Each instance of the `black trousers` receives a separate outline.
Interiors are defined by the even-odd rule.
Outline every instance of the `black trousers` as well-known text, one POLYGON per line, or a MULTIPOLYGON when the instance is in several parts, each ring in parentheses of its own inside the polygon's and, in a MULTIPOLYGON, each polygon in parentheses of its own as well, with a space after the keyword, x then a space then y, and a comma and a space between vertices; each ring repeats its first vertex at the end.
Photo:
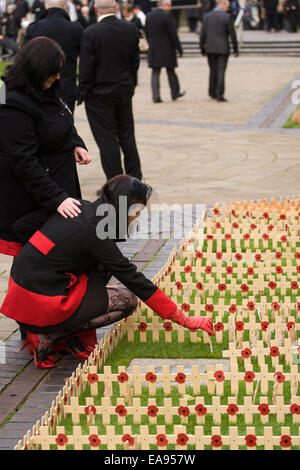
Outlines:
POLYGON ((209 79, 209 95, 213 98, 220 99, 224 97, 225 85, 225 73, 227 65, 229 54, 225 54, 207 53, 210 72, 209 79))
MULTIPOLYGON (((179 93, 180 89, 179 81, 176 73, 175 72, 174 68, 166 68, 167 72, 168 80, 171 92, 171 96, 173 100, 177 98, 179 93)), ((151 84, 152 90, 152 95, 153 101, 156 101, 161 98, 160 93, 160 76, 161 68, 152 68, 151 84)))
POLYGON ((120 174, 124 173, 121 160, 121 149, 124 156, 124 167, 125 173, 141 180, 142 176, 140 160, 136 144, 134 129, 134 122, 132 108, 132 99, 124 96, 115 96, 111 99, 93 95, 87 98, 85 102, 85 107, 87 116, 92 133, 100 151, 100 156, 103 169, 108 180, 109 179, 120 174))

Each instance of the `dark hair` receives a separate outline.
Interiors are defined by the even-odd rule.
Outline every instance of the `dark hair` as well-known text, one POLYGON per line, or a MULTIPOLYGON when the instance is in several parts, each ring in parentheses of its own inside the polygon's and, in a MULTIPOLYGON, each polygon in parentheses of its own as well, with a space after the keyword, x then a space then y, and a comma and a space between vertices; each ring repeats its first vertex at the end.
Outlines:
POLYGON ((150 197, 152 193, 152 189, 148 184, 144 183, 136 178, 129 175, 118 175, 107 181, 107 182, 96 194, 101 197, 101 202, 111 204, 118 210, 119 198, 121 196, 127 196, 127 208, 135 204, 142 204, 146 206, 150 197))
POLYGON ((50 90, 43 90, 43 85, 46 80, 60 72, 65 64, 65 55, 58 43, 50 38, 40 36, 30 40, 19 50, 15 58, 13 65, 8 68, 4 78, 4 80, 7 90, 16 88, 20 88, 39 98, 45 98, 59 90, 59 81, 55 81, 50 90))

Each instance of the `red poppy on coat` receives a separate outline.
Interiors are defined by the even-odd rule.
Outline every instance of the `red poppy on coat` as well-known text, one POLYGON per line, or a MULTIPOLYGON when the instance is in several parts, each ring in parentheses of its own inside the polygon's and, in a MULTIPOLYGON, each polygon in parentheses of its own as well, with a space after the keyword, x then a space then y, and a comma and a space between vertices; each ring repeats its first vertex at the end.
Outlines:
POLYGON ((134 443, 134 436, 133 438, 130 434, 126 434, 122 436, 122 442, 125 443, 127 442, 129 446, 132 446, 134 443))
POLYGON ((227 288, 225 283, 222 283, 218 285, 219 292, 220 290, 221 292, 226 290, 226 288, 227 288))
POLYGON ((252 267, 248 267, 247 270, 247 275, 254 275, 254 269, 252 267))
POLYGON ((181 309, 185 312, 188 312, 190 309, 190 305, 186 303, 184 303, 181 305, 181 309))
POLYGON ((247 304, 247 306, 250 311, 254 311, 255 309, 255 304, 251 301, 250 300, 247 304))
POLYGON ((273 290, 276 289, 277 285, 276 282, 272 281, 271 280, 268 284, 268 287, 273 290))
POLYGON ((183 373, 178 373, 175 378, 175 381, 180 384, 184 383, 186 379, 186 375, 183 373))
POLYGON ((295 322, 289 321, 291 322, 287 322, 287 328, 289 332, 292 328, 296 327, 295 326, 295 322))
POLYGON ((280 304, 279 306, 278 302, 272 302, 272 303, 271 305, 274 311, 278 311, 280 308, 280 304))
POLYGON ((215 227, 217 229, 223 228, 222 227, 220 222, 216 222, 215 227))
POLYGON ((177 288, 177 290, 181 290, 183 287, 182 283, 178 281, 175 283, 175 284, 177 288))
POLYGON ((257 225, 253 223, 250 225, 250 227, 253 231, 254 230, 257 228, 257 225))
POLYGON ((232 238, 231 234, 225 234, 224 238, 226 239, 224 240, 230 240, 232 238))
POLYGON ((127 382, 128 380, 128 376, 126 372, 121 372, 117 377, 118 381, 121 383, 127 382))
POLYGON ((214 214, 217 215, 220 213, 218 209, 216 208, 214 208, 213 211, 214 214))
POLYGON ((101 443, 101 442, 97 435, 95 434, 91 435, 90 435, 88 439, 89 439, 90 445, 90 446, 95 447, 99 447, 101 443))
POLYGON ((198 416, 203 416, 207 413, 207 409, 204 405, 200 404, 199 404, 195 406, 195 410, 198 416))
POLYGON ((270 411, 268 404, 263 403, 258 406, 258 410, 260 411, 261 415, 267 415, 271 412, 270 411))
POLYGON ((197 251, 195 255, 197 259, 202 259, 203 257, 203 253, 199 251, 197 251))
POLYGON ((56 438, 56 443, 60 446, 61 446, 65 445, 68 441, 68 439, 66 435, 62 433, 60 433, 56 438))
POLYGON ((261 256, 262 255, 258 253, 258 254, 255 255, 255 258, 256 262, 260 262, 262 258, 261 256))
POLYGON ((296 281, 292 281, 291 284, 291 289, 296 290, 298 289, 298 283, 296 281))
POLYGON ((279 356, 279 348, 276 346, 272 346, 270 349, 270 354, 272 357, 276 357, 279 356))
POLYGON ((269 218, 269 214, 266 212, 265 212, 262 214, 265 219, 268 219, 269 218))
POLYGON ((234 416, 238 411, 239 409, 237 405, 235 404, 229 404, 227 409, 227 413, 230 415, 234 416))
POLYGON ((157 446, 161 447, 165 447, 168 443, 168 439, 167 441, 166 436, 165 434, 160 434, 156 436, 156 439, 157 443, 156 441, 157 446))
POLYGON ((284 234, 283 236, 280 237, 282 238, 280 238, 283 243, 286 243, 287 242, 287 238, 284 234))
POLYGON ((286 448, 291 447, 292 443, 291 441, 291 437, 287 435, 282 435, 280 441, 281 448, 282 447, 286 448))
POLYGON ((178 445, 182 445, 183 446, 187 444, 185 443, 187 443, 189 439, 187 435, 183 433, 179 433, 177 436, 176 442, 178 445))
POLYGON ((119 405, 115 408, 115 412, 120 416, 122 416, 122 417, 127 415, 127 411, 125 407, 123 405, 119 405))
POLYGON ((237 308, 235 304, 231 304, 229 308, 229 312, 233 314, 237 311, 237 308))
POLYGON ((211 438, 211 445, 214 447, 221 447, 223 445, 222 440, 220 435, 213 435, 211 438))
POLYGON ((296 268, 297 273, 300 273, 300 266, 299 264, 296 268))
POLYGON ((249 435, 245 436, 245 439, 247 447, 255 447, 256 445, 257 437, 254 435, 249 435))
POLYGON ((184 267, 184 271, 187 273, 190 273, 192 271, 192 267, 189 265, 188 265, 184 267))
POLYGON ((156 417, 157 414, 159 410, 158 409, 155 405, 150 405, 152 406, 148 406, 148 409, 147 414, 152 417, 156 417))
POLYGON ((234 229, 238 229, 239 228, 239 224, 235 222, 232 224, 232 226, 234 229))
POLYGON ((243 321, 238 321, 235 323, 235 327, 237 331, 243 331, 244 329, 244 325, 243 321))
POLYGON ((145 332, 147 328, 147 324, 145 322, 141 322, 138 326, 139 331, 141 332, 145 332))
POLYGON ((210 266, 206 266, 205 269, 205 273, 207 274, 211 274, 212 270, 212 267, 210 266))
POLYGON ((199 290, 203 290, 204 288, 203 283, 201 282, 199 282, 196 284, 196 288, 199 290))
POLYGON ((178 414, 185 417, 189 416, 190 412, 189 408, 184 406, 180 406, 178 409, 178 414))
POLYGON ((211 304, 206 304, 205 306, 205 310, 209 312, 213 312, 214 310, 214 306, 211 304))
POLYGON ((150 372, 148 372, 145 377, 146 381, 148 381, 152 383, 156 382, 157 378, 157 377, 154 373, 150 372))
POLYGON ((216 371, 214 374, 214 376, 217 382, 221 382, 224 381, 225 377, 223 371, 216 371))
POLYGON ((97 374, 88 374, 87 378, 88 380, 91 384, 97 382, 98 382, 99 379, 97 374))
POLYGON ((242 284, 241 287, 242 292, 247 293, 249 289, 249 288, 247 284, 242 284))
POLYGON ((267 331, 267 330, 269 326, 269 322, 268 321, 264 321, 262 322, 261 323, 261 328, 263 331, 267 331))
POLYGON ((208 240, 212 240, 213 239, 213 235, 206 235, 206 239, 208 240))
POLYGON ((167 331, 172 331, 173 329, 171 322, 165 322, 163 325, 163 326, 166 332, 167 331))
POLYGON ((227 266, 226 269, 227 274, 232 274, 233 272, 233 268, 231 266, 227 266))
POLYGON ((241 355, 243 358, 247 358, 251 356, 252 352, 250 348, 246 348, 241 351, 241 355))
POLYGON ((246 371, 244 376, 244 380, 249 383, 253 382, 254 378, 255 378, 255 374, 251 371, 246 371))
POLYGON ((238 261, 242 260, 242 255, 240 253, 236 253, 235 255, 235 259, 238 261))
POLYGON ((280 220, 286 220, 286 215, 284 214, 280 214, 280 218, 279 216, 280 220))
POLYGON ((290 412, 293 414, 300 414, 300 405, 295 404, 291 404, 290 408, 290 412))
POLYGON ((217 331, 221 331, 224 330, 224 324, 221 322, 219 322, 214 325, 214 329, 217 331))
POLYGON ((247 233, 243 235, 243 239, 246 241, 250 239, 250 235, 251 234, 247 233))
POLYGON ((278 383, 283 383, 285 379, 285 375, 280 372, 277 372, 274 374, 274 378, 275 376, 278 383))
POLYGON ((85 415, 86 414, 88 416, 92 414, 93 415, 97 414, 96 413, 96 409, 95 406, 91 405, 89 405, 84 408, 85 415))
POLYGON ((271 224, 267 227, 269 231, 272 231, 274 227, 275 226, 271 224))

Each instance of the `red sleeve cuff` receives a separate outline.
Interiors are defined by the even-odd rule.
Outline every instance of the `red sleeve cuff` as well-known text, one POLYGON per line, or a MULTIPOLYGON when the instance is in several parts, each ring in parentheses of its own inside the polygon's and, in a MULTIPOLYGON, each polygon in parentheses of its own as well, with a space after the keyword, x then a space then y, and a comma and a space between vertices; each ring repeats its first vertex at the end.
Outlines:
POLYGON ((163 319, 167 319, 177 309, 177 305, 171 300, 158 288, 156 292, 147 300, 143 302, 148 306, 163 319))

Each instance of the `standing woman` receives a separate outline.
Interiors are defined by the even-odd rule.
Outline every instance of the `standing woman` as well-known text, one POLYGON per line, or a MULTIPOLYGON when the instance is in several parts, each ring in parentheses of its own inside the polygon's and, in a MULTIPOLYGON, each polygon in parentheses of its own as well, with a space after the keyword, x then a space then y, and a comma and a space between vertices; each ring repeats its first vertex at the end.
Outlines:
POLYGON ((17 256, 21 246, 13 229, 14 222, 21 217, 40 208, 39 220, 42 214, 45 221, 51 213, 58 212, 65 218, 77 216, 80 212, 80 201, 81 194, 76 164, 86 164, 90 162, 86 146, 74 127, 73 116, 59 96, 59 86, 60 72, 65 62, 64 53, 56 42, 48 38, 38 37, 25 44, 18 53, 13 64, 6 73, 4 80, 6 87, 6 103, 0 106, 0 233, 0 253, 17 256))

